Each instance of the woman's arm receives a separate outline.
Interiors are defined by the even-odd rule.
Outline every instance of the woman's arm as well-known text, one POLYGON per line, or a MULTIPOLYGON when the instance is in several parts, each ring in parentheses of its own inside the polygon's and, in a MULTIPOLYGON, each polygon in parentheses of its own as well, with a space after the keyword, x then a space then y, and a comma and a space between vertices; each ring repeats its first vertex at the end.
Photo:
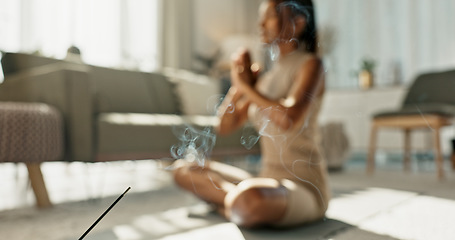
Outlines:
POLYGON ((218 109, 218 115, 220 119, 219 124, 216 129, 219 134, 224 135, 228 134, 234 131, 240 127, 246 122, 247 118, 247 113, 249 105, 249 102, 237 91, 235 87, 231 87, 225 97, 222 103, 218 109))
POLYGON ((243 97, 248 101, 255 104, 262 109, 272 109, 268 112, 268 116, 272 122, 283 130, 287 130, 291 128, 295 122, 299 121, 301 117, 306 117, 306 112, 311 102, 314 97, 323 94, 324 84, 323 71, 322 62, 317 57, 313 57, 305 62, 300 68, 297 73, 290 91, 286 98, 278 100, 272 100, 265 97, 258 92, 249 82, 247 74, 240 74, 237 78, 233 78, 233 83, 243 97))
POLYGON ((257 79, 259 69, 251 70, 251 61, 249 53, 245 50, 242 49, 232 55, 231 70, 231 86, 222 103, 218 109, 218 114, 220 121, 216 131, 220 134, 228 134, 234 131, 243 125, 248 120, 248 110, 250 103, 243 93, 239 92, 235 84, 236 80, 232 80, 242 77, 245 82, 253 89, 257 79))

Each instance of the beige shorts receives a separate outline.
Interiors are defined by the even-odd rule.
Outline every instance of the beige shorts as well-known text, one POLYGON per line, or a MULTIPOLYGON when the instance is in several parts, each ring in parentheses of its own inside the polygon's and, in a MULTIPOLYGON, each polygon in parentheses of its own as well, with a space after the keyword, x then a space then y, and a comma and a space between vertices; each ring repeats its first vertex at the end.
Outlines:
POLYGON ((285 227, 297 225, 318 220, 324 217, 325 210, 321 207, 313 193, 303 186, 292 181, 287 179, 283 179, 279 182, 287 189, 288 195, 287 194, 288 203, 285 215, 280 221, 272 225, 278 227, 285 227))

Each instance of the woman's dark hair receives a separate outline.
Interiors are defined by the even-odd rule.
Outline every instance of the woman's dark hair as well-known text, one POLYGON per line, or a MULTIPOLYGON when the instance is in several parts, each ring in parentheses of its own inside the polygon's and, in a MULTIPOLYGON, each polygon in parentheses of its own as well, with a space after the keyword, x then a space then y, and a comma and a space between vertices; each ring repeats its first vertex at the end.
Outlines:
POLYGON ((317 35, 316 20, 315 16, 314 7, 312 0, 271 0, 275 3, 277 10, 278 14, 283 18, 288 17, 292 18, 298 16, 303 16, 306 21, 306 26, 304 32, 298 37, 298 41, 305 43, 305 49, 309 52, 313 53, 317 53, 317 47, 318 49, 317 40, 317 35))

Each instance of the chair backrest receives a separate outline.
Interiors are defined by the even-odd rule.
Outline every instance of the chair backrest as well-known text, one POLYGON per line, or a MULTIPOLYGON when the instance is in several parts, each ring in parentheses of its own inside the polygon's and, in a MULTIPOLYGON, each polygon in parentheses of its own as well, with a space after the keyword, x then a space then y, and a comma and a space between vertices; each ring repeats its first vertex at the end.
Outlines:
POLYGON ((403 107, 416 105, 417 104, 444 104, 455 105, 455 70, 450 70, 450 71, 427 73, 419 75, 411 86, 403 102, 403 107))

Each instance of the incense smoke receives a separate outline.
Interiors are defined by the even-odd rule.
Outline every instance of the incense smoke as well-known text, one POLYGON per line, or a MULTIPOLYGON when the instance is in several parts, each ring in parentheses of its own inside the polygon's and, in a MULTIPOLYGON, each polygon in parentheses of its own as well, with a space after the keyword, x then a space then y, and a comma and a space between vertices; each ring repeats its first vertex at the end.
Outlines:
POLYGON ((171 152, 172 156, 176 159, 183 159, 189 162, 194 163, 202 167, 205 166, 206 161, 212 150, 215 144, 216 140, 216 135, 213 133, 211 128, 207 127, 203 129, 199 129, 195 127, 191 126, 185 124, 185 125, 177 127, 173 129, 175 135, 180 141, 180 143, 171 147, 171 152))
MULTIPOLYGON (((179 142, 178 144, 172 146, 170 150, 172 157, 176 159, 183 159, 189 162, 194 163, 201 167, 205 166, 208 159, 216 142, 216 134, 212 127, 199 128, 185 123, 184 125, 172 128, 174 135, 178 138, 179 142)), ((246 149, 251 149, 258 141, 260 137, 255 130, 249 127, 243 127, 242 135, 239 141, 246 149)), ((218 116, 218 109, 225 96, 222 95, 214 95, 207 102, 207 110, 210 115, 218 116)), ((236 108, 232 104, 227 107, 226 114, 232 114, 236 108)))

